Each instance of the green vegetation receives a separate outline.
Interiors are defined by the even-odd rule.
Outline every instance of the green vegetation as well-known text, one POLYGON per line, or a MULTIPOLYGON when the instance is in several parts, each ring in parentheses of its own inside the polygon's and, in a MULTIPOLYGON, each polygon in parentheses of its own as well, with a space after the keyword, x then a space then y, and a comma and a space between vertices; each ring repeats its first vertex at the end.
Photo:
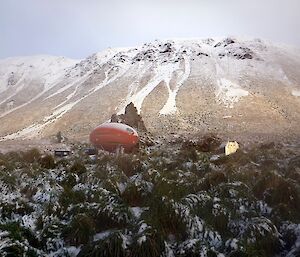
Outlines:
POLYGON ((142 148, 139 153, 118 155, 100 152, 96 160, 92 160, 78 148, 73 156, 62 159, 40 153, 37 149, 21 152, 0 154, 0 185, 2 190, 0 205, 0 256, 68 256, 91 257, 106 256, 110 257, 207 256, 245 256, 245 257, 297 256, 297 243, 300 239, 300 167, 300 148, 294 145, 269 144, 249 147, 227 157, 221 156, 215 158, 219 138, 208 137, 195 142, 178 142, 162 147, 142 148))

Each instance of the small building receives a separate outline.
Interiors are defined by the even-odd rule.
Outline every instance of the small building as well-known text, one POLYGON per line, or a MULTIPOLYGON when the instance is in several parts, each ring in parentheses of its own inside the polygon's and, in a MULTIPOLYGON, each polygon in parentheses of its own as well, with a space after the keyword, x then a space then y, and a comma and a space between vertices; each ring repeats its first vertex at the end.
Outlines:
POLYGON ((54 156, 57 157, 65 157, 70 155, 71 153, 71 151, 69 150, 55 150, 54 152, 54 156))
POLYGON ((94 148, 85 148, 84 150, 85 154, 89 155, 89 156, 93 155, 97 155, 98 153, 98 149, 94 148))
POLYGON ((226 156, 237 152, 239 148, 239 144, 235 141, 228 141, 225 147, 225 154, 226 156))
POLYGON ((94 147, 100 150, 104 150, 109 152, 120 153, 120 150, 126 152, 124 153, 129 153, 135 150, 138 146, 139 138, 138 134, 135 129, 125 124, 112 122, 110 123, 105 123, 97 127, 91 132, 90 137, 90 141, 94 147))

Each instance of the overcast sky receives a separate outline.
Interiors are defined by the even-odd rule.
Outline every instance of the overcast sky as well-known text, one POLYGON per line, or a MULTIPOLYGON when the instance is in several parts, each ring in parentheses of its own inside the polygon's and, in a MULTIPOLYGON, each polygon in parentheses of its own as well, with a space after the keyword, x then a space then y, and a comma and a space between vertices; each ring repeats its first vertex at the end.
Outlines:
POLYGON ((134 46, 157 39, 198 37, 202 38, 233 35, 267 39, 277 42, 300 46, 300 0, 172 0, 35 0, 0 0, 0 58, 12 56, 44 54, 59 55, 75 58, 83 58, 93 53, 98 52, 108 47, 134 46))

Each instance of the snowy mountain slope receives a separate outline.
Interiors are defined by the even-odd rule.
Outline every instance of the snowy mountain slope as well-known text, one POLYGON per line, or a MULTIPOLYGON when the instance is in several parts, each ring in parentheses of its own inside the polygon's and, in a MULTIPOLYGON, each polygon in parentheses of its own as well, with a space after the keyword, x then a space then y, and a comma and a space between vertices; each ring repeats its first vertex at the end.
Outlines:
POLYGON ((299 135, 300 107, 300 49, 273 44, 259 40, 244 40, 232 38, 223 39, 206 39, 154 41, 136 48, 109 49, 79 61, 58 57, 43 56, 5 59, 0 61, 0 134, 2 140, 20 138, 43 137, 62 131, 70 137, 86 137, 94 126, 109 119, 113 113, 122 113, 128 103, 133 102, 142 115, 149 130, 153 132, 205 132, 250 134, 299 135))

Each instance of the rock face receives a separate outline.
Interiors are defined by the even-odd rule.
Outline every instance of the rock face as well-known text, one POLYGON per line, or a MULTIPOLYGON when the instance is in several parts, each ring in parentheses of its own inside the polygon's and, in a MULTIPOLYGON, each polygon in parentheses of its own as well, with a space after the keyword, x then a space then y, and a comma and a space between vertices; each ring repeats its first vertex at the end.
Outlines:
POLYGON ((118 114, 113 114, 111 118, 111 122, 115 122, 122 123, 126 124, 134 128, 138 131, 146 132, 147 130, 143 121, 141 115, 139 115, 136 108, 132 102, 126 106, 124 114, 116 115, 118 114))
POLYGON ((260 40, 243 40, 236 38, 223 39, 175 40, 155 41, 135 48, 119 49, 109 49, 80 60, 71 60, 61 57, 42 56, 13 58, 0 60, 0 140, 35 138, 46 138, 60 131, 70 139, 86 139, 94 127, 110 119, 114 113, 128 123, 142 131, 145 126, 152 134, 193 133, 228 135, 228 139, 240 140, 236 135, 253 137, 260 134, 264 137, 272 136, 279 138, 289 136, 300 137, 300 49, 291 47, 276 45, 260 40), (130 105, 126 108, 132 102, 137 110, 137 114, 130 105), (142 123, 137 115, 143 116, 142 123))

